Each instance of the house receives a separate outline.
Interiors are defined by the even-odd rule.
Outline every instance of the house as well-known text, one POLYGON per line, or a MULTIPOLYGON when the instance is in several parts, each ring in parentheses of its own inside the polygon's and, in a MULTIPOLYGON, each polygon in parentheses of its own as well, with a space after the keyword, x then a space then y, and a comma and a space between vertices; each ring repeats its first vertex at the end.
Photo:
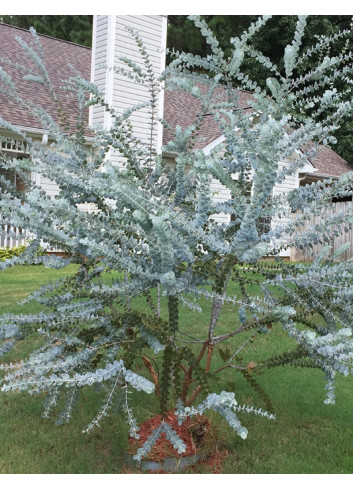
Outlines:
MULTIPOLYGON (((165 52, 167 20, 166 16, 95 16, 94 21, 92 49, 44 36, 40 36, 47 67, 55 86, 59 88, 61 80, 71 75, 70 64, 76 67, 83 77, 93 80, 105 94, 107 103, 113 106, 118 113, 134 104, 146 100, 146 91, 142 85, 138 86, 121 75, 118 70, 106 69, 102 64, 111 67, 115 65, 119 66, 118 56, 127 56, 137 62, 141 62, 141 55, 136 44, 126 28, 135 28, 139 33, 149 54, 149 60, 156 74, 162 73, 165 65, 165 52)), ((274 196, 319 179, 335 178, 352 169, 347 162, 328 147, 324 147, 310 162, 295 175, 288 177, 274 189, 274 196)), ((199 101, 187 92, 173 90, 162 93, 158 102, 158 110, 173 129, 177 125, 185 128, 194 122, 200 110, 199 101)), ((29 135, 47 145, 48 136, 37 121, 25 110, 20 109, 0 92, 0 117, 22 129, 29 135)), ((22 64, 22 50, 16 40, 17 35, 29 43, 32 37, 30 33, 24 30, 0 23, 0 67, 2 57, 10 58, 13 62, 22 64)), ((22 75, 16 66, 4 66, 15 81, 25 99, 42 105, 50 114, 56 114, 55 105, 45 89, 38 84, 34 84, 22 79, 22 75)), ((201 149, 206 153, 223 141, 223 137, 212 116, 205 116, 194 148, 201 149)), ((142 109, 134 114, 133 121, 135 133, 142 139, 149 138, 148 109, 142 109)), ((88 123, 110 127, 109 115, 101 107, 92 107, 84 114, 88 123)), ((73 128, 76 120, 77 108, 71 99, 67 98, 65 92, 61 92, 60 104, 67 117, 67 124, 73 128)), ((1 149, 18 157, 25 154, 26 149, 20 141, 6 141, 7 132, 2 130, 1 149)), ((159 124, 153 134, 155 147, 158 151, 172 139, 172 133, 159 124)), ((55 195, 58 191, 57 185, 40 175, 33 173, 30 178, 41 186, 49 195, 55 195)), ((229 199, 228 192, 217 180, 213 180, 212 185, 215 199, 222 201, 229 199)), ((241 91, 239 95, 239 104, 243 111, 248 110, 248 102, 252 93, 241 91)), ((0 247, 19 245, 19 241, 9 240, 3 236, 0 241, 0 247)), ((117 165, 121 164, 120 157, 111 150, 109 157, 117 165)), ((229 223, 230 215, 216 215, 217 221, 229 223)), ((164 157, 172 161, 175 155, 165 152, 164 157)), ((19 180, 16 185, 22 185, 19 180)), ((11 176, 15 181, 16 175, 11 176)))
MULTIPOLYGON (((42 106, 56 119, 57 110, 54 101, 45 88, 41 85, 24 80, 21 71, 15 67, 2 63, 1 58, 9 58, 13 63, 24 64, 23 51, 16 40, 16 37, 20 37, 29 44, 33 38, 29 31, 0 23, 0 64, 11 76, 24 99, 42 106)), ((40 36, 43 48, 44 57, 47 61, 47 68, 55 88, 59 87, 62 79, 69 78, 73 74, 68 65, 74 65, 84 77, 89 78, 90 72, 91 49, 71 43, 46 36, 40 36)), ((3 95, 0 90, 0 117, 16 126, 27 133, 32 139, 42 141, 43 145, 48 143, 48 137, 37 119, 31 115, 30 111, 20 107, 13 101, 3 95)), ((26 153, 26 148, 22 144, 20 140, 7 142, 6 139, 11 133, 2 129, 0 133, 2 137, 1 146, 2 150, 10 153, 19 158, 26 153)), ((66 96, 62 96, 59 101, 63 111, 66 115, 67 122, 72 130, 76 125, 78 107, 74 101, 66 96)), ((57 185, 40 175, 32 173, 31 179, 41 186, 50 195, 54 196, 58 191, 57 185)), ((35 69, 34 63, 30 63, 27 56, 25 64, 35 69)), ((88 122, 88 109, 85 115, 88 122)), ((17 175, 12 175, 14 182, 17 175)), ((20 181, 15 183, 19 185, 20 181)))

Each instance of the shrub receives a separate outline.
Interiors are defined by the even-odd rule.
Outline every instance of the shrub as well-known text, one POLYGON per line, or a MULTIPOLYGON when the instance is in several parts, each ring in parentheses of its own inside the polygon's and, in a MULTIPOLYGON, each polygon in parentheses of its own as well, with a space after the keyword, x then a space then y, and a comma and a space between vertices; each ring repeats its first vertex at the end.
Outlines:
POLYGON ((4 248, 0 248, 0 261, 4 261, 12 258, 16 256, 18 257, 24 251, 26 247, 24 246, 18 246, 20 247, 8 248, 9 247, 4 248))

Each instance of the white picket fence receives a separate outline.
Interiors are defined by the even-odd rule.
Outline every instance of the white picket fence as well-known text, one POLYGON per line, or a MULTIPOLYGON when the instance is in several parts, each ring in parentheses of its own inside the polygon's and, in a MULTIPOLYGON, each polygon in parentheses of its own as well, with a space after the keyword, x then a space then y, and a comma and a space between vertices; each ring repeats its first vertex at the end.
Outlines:
POLYGON ((27 243, 28 233, 24 230, 8 225, 2 225, 0 228, 0 248, 13 248, 28 244, 27 243))
MULTIPOLYGON (((15 248, 21 246, 27 246, 35 237, 35 235, 26 230, 12 226, 8 225, 1 224, 1 214, 0 217, 0 249, 9 248, 15 248)), ((60 254, 64 252, 62 249, 50 246, 42 240, 40 240, 40 247, 50 253, 60 254)))
MULTIPOLYGON (((8 225, 0 225, 0 248, 12 248, 28 244, 28 240, 34 238, 28 231, 8 225)), ((306 221, 305 225, 301 229, 302 233, 308 230, 318 224, 322 224, 330 213, 353 212, 353 202, 341 202, 332 204, 332 207, 319 216, 313 216, 310 221, 306 221)), ((349 242, 351 245, 347 251, 342 254, 339 259, 344 260, 353 257, 353 228, 347 232, 339 236, 333 236, 331 244, 332 248, 330 252, 334 252, 337 248, 344 243, 349 242)), ((314 246, 311 256, 298 249, 291 248, 290 261, 299 261, 303 262, 312 261, 314 256, 317 256, 323 246, 319 244, 314 246)), ((61 250, 56 249, 46 246, 42 243, 43 247, 52 252, 60 252, 61 250)), ((0 216, 0 224, 1 222, 1 214, 0 216)))
MULTIPOLYGON (((318 216, 314 216, 301 227, 300 231, 303 232, 308 231, 316 225, 320 224, 320 225, 324 224, 328 216, 333 214, 348 213, 353 213, 353 202, 336 202, 338 203, 333 203, 331 207, 318 216)), ((346 260, 353 257, 353 229, 351 229, 338 236, 336 236, 331 232, 332 237, 330 245, 332 254, 335 251, 342 245, 346 243, 350 243, 350 247, 337 258, 340 260, 346 260)), ((305 253, 301 250, 296 248, 291 248, 291 261, 306 262, 312 261, 320 252, 324 245, 321 244, 313 245, 312 254, 305 253)), ((333 225, 328 227, 333 229, 333 225)))

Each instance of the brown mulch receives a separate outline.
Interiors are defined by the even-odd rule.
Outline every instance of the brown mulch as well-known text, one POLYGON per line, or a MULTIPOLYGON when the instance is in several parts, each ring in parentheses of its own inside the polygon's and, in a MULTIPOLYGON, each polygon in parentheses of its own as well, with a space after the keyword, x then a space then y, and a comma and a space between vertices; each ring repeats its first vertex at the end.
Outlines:
MULTIPOLYGON (((206 459, 198 463, 194 467, 190 466, 188 470, 196 473, 200 473, 200 469, 209 473, 219 474, 222 473, 222 466, 223 460, 228 456, 228 450, 220 451, 217 444, 216 431, 211 425, 210 420, 204 416, 197 416, 187 419, 180 427, 173 410, 168 412, 164 420, 167 423, 175 430, 186 446, 186 450, 183 454, 179 455, 170 442, 164 432, 156 443, 147 457, 149 461, 161 461, 168 457, 184 457, 201 453, 209 454, 206 459)), ((128 443, 128 453, 133 456, 139 447, 141 447, 151 434, 153 430, 157 429, 162 419, 162 415, 158 415, 145 421, 140 427, 140 439, 129 438, 128 443)), ((163 470, 150 471, 148 472, 161 474, 166 472, 163 470)))
MULTIPOLYGON (((183 441, 186 446, 186 451, 181 456, 189 456, 207 450, 208 440, 213 432, 210 421, 205 416, 196 416, 192 418, 188 418, 180 427, 173 411, 169 411, 164 419, 178 435, 183 441)), ((128 453, 132 455, 136 453, 137 449, 142 446, 147 439, 151 434, 153 430, 157 429, 162 420, 162 416, 158 415, 145 421, 140 427, 139 435, 140 439, 129 438, 128 453)), ((173 457, 180 456, 167 438, 164 432, 162 434, 148 455, 148 459, 154 461, 160 461, 167 457, 173 457)))

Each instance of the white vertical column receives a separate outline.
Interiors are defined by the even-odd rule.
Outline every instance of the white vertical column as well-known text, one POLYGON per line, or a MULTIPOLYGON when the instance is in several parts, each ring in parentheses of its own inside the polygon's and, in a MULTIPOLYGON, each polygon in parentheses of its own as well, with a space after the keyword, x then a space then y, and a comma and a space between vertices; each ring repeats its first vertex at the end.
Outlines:
MULTIPOLYGON (((165 61, 167 26, 167 16, 146 16, 126 15, 124 16, 94 16, 91 79, 105 95, 105 100, 119 115, 132 106, 149 100, 149 93, 145 86, 110 69, 114 65, 129 70, 127 66, 119 60, 119 57, 127 57, 137 64, 144 68, 143 60, 135 41, 126 28, 131 28, 137 32, 143 43, 148 54, 157 78, 165 68, 165 61), (107 71, 102 67, 103 64, 108 67, 107 71)), ((145 108, 135 112, 130 119, 135 135, 144 142, 149 142, 151 134, 150 117, 150 108, 145 108)), ((99 125, 107 129, 111 124, 111 117, 100 107, 90 107, 90 124, 99 125)), ((158 122, 153 134, 155 149, 159 152, 162 145, 162 125, 158 122)), ((158 117, 163 117, 163 90, 158 101, 157 113, 158 117)), ((112 152, 109 157, 114 164, 121 165, 120 157, 112 152)))

